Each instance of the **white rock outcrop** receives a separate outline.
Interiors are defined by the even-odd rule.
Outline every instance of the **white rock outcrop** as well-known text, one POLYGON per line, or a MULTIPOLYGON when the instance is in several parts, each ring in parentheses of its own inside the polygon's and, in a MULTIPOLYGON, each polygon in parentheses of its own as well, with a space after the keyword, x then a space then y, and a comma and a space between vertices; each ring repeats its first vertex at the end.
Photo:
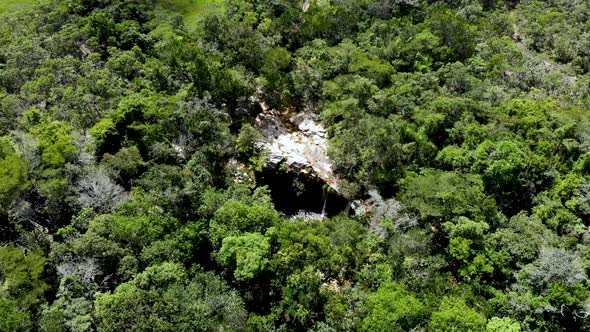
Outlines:
POLYGON ((281 113, 274 110, 267 110, 256 117, 256 127, 266 139, 258 143, 258 147, 264 151, 267 167, 285 167, 285 171, 299 173, 319 178, 333 189, 338 191, 338 180, 334 173, 332 165, 327 152, 328 143, 326 131, 319 122, 316 114, 303 112, 295 114, 281 113))

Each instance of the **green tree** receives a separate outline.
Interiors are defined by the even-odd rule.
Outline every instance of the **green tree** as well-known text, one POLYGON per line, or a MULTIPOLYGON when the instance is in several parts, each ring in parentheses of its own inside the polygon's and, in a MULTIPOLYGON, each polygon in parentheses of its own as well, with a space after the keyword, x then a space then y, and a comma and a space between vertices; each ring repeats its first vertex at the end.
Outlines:
POLYGON ((401 190, 399 196, 400 201, 410 210, 418 214, 423 220, 441 222, 446 219, 458 216, 464 216, 476 220, 482 220, 492 224, 498 220, 498 212, 496 208, 495 201, 484 193, 483 181, 478 175, 470 174, 462 174, 431 169, 424 169, 421 174, 410 173, 401 181, 401 190))
POLYGON ((8 137, 0 137, 0 182, 3 184, 0 187, 0 212, 4 212, 5 210, 16 196, 27 187, 28 161, 20 159, 16 152, 9 142, 8 137))
POLYGON ((287 73, 292 59, 290 54, 285 48, 274 48, 269 50, 266 54, 261 71, 266 81, 266 85, 265 87, 267 91, 266 96, 267 100, 275 107, 287 105, 290 98, 289 90, 290 86, 287 73))
POLYGON ((270 249, 270 245, 265 237, 258 233, 248 233, 241 236, 230 236, 223 239, 221 247, 217 256, 219 261, 228 268, 234 270, 234 275, 237 280, 246 281, 255 278, 260 273, 266 270, 269 264, 270 249))
POLYGON ((0 295, 0 330, 3 331, 26 332, 31 330, 33 325, 32 316, 30 312, 19 308, 15 301, 3 295, 0 295))
POLYGON ((341 216, 323 222, 315 220, 301 220, 280 223, 278 227, 270 229, 267 234, 273 244, 279 245, 279 250, 273 254, 271 265, 278 278, 283 279, 292 273, 312 267, 323 273, 326 277, 360 279, 362 275, 361 268, 382 258, 379 239, 375 236, 368 236, 367 231, 359 221, 345 216, 341 216))
POLYGON ((521 327, 519 323, 513 319, 509 317, 505 317, 501 318, 497 317, 492 317, 488 322, 486 326, 486 332, 521 332, 521 327))
POLYGON ((49 216, 51 227, 61 226, 63 221, 72 211, 75 206, 70 200, 75 193, 72 183, 74 174, 73 169, 68 167, 75 163, 80 148, 75 145, 74 130, 71 124, 60 121, 54 121, 44 116, 40 110, 32 109, 25 115, 32 126, 30 132, 36 140, 38 151, 31 151, 37 154, 30 157, 32 164, 36 166, 31 175, 31 180, 46 201, 36 209, 40 212, 49 216))
MULTIPOLYGON (((97 289, 74 275, 69 275, 63 274, 61 280, 57 294, 57 298, 51 305, 43 307, 39 320, 39 327, 41 331, 46 332, 68 331, 77 332, 92 330, 94 321, 93 316, 93 305, 92 296, 97 289)), ((62 270, 65 273, 70 272, 62 270)))
POLYGON ((535 327, 557 329, 559 325, 581 328, 583 323, 576 318, 586 311, 586 300, 590 294, 590 290, 587 285, 586 263, 576 252, 561 248, 544 247, 540 250, 539 257, 533 262, 524 266, 516 276, 517 281, 512 290, 508 294, 514 314, 520 317, 528 328, 535 327), (541 315, 546 315, 552 318, 547 320, 541 318, 541 315), (534 310, 522 310, 527 306, 534 310))
POLYGON ((40 250, 26 252, 19 248, 12 246, 5 246, 0 248, 0 270, 1 284, 0 295, 9 297, 20 308, 25 311, 35 306, 44 300, 44 293, 49 287, 43 278, 46 259, 40 250))
POLYGON ((496 272, 501 272, 505 277, 509 278, 513 276, 519 264, 523 263, 527 264, 532 262, 537 258, 540 251, 543 246, 550 245, 557 243, 558 239, 557 235, 549 230, 537 216, 528 216, 524 211, 511 218, 508 223, 499 228, 484 239, 487 253, 494 255, 490 257, 496 272))
POLYGON ((369 314, 363 321, 363 331, 405 331, 413 329, 423 324, 427 314, 426 306, 409 291, 405 286, 398 284, 387 283, 378 288, 376 293, 371 294, 368 299, 368 304, 369 314))
POLYGON ((561 235, 574 237, 582 232, 584 228, 582 220, 585 220, 590 213, 590 206, 585 197, 587 196, 586 192, 590 189, 588 178, 574 173, 569 173, 555 179, 553 187, 537 196, 535 200, 537 204, 533 208, 533 213, 544 221, 547 226, 554 230, 558 231, 561 235))
POLYGON ((431 317, 430 326, 433 330, 438 332, 453 331, 459 331, 472 332, 484 330, 487 322, 486 318, 475 310, 467 305, 464 299, 457 297, 449 297, 445 296, 442 301, 437 311, 433 312, 431 317))
POLYGON ((489 225, 482 221, 476 222, 462 216, 457 218, 454 222, 448 222, 444 224, 449 234, 449 242, 448 249, 451 256, 461 262, 458 272, 468 280, 471 278, 487 274, 492 273, 494 269, 491 261, 484 249, 484 240, 488 235, 489 225))
POLYGON ((244 233, 251 232, 265 233, 266 229, 278 223, 280 219, 278 212, 268 205, 264 205, 258 204, 248 205, 239 201, 230 199, 223 204, 215 213, 214 217, 210 224, 209 234, 215 246, 220 246, 224 238, 231 236, 238 236, 244 233))
POLYGON ((390 187, 400 176, 404 160, 404 146, 401 135, 401 131, 394 121, 384 120, 378 117, 366 116, 359 119, 354 124, 347 127, 340 126, 330 143, 330 156, 333 158, 336 170, 363 184, 372 184, 382 187, 390 187), (362 141, 357 138, 364 137, 362 141))
POLYGON ((130 281, 122 284, 112 293, 99 294, 95 302, 95 312, 98 331, 119 331, 123 329, 130 331, 156 330, 161 331, 238 331, 243 330, 246 316, 242 301, 235 291, 231 291, 226 284, 211 273, 198 272, 191 279, 180 265, 171 263, 164 263, 150 267, 130 281))
POLYGON ((436 36, 440 37, 443 45, 447 47, 443 60, 449 61, 456 60, 460 61, 470 57, 475 49, 475 35, 472 28, 466 19, 456 14, 452 11, 441 6, 436 6, 432 11, 426 23, 436 36))
POLYGON ((326 301, 326 295, 320 293, 322 280, 322 274, 314 268, 310 266, 301 271, 291 274, 287 277, 287 281, 281 291, 282 297, 281 301, 275 308, 276 323, 286 329, 296 329, 303 330, 308 329, 321 320, 321 314, 323 306, 326 301))

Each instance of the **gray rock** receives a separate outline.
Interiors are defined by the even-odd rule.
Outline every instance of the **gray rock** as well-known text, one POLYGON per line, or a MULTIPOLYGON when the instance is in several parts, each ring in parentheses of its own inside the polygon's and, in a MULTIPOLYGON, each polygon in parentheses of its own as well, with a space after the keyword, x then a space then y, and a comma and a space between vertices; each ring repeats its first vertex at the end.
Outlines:
POLYGON ((290 172, 318 177, 335 190, 338 191, 338 180, 333 171, 332 163, 327 153, 328 143, 326 131, 318 121, 317 115, 307 112, 295 114, 289 117, 288 114, 282 114, 274 110, 267 110, 259 115, 256 119, 256 127, 267 140, 258 143, 258 147, 265 151, 265 160, 268 167, 281 167, 290 172))
POLYGON ((268 112, 264 112, 258 115, 256 119, 256 128, 260 131, 262 135, 268 138, 277 138, 282 135, 288 134, 289 132, 282 122, 278 114, 274 114, 273 110, 268 112))

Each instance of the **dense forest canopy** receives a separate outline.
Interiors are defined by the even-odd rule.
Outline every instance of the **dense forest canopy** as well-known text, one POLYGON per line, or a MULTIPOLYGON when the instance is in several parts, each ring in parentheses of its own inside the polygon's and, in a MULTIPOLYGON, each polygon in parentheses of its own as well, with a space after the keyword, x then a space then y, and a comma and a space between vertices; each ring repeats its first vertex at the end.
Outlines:
POLYGON ((64 0, 2 1, 0 8, 0 331, 569 331, 590 331, 590 3, 585 0, 64 0), (292 217, 276 208, 280 193, 260 183, 266 157, 255 118, 267 108, 280 112, 315 114, 326 129, 328 152, 339 180, 339 195, 349 202, 371 202, 366 214, 344 210, 327 218, 292 217))

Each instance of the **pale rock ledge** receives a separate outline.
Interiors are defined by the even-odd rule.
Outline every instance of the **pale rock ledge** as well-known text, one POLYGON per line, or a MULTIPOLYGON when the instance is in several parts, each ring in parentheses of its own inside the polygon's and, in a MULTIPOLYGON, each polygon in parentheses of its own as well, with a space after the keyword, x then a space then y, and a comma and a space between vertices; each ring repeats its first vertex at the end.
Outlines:
POLYGON ((338 180, 334 173, 332 163, 327 153, 328 143, 326 130, 319 122, 318 115, 308 112, 292 114, 288 113, 281 113, 275 110, 266 110, 256 117, 255 126, 266 139, 256 145, 264 151, 266 166, 271 167, 284 167, 286 171, 316 177, 320 179, 334 190, 338 192, 338 180))

